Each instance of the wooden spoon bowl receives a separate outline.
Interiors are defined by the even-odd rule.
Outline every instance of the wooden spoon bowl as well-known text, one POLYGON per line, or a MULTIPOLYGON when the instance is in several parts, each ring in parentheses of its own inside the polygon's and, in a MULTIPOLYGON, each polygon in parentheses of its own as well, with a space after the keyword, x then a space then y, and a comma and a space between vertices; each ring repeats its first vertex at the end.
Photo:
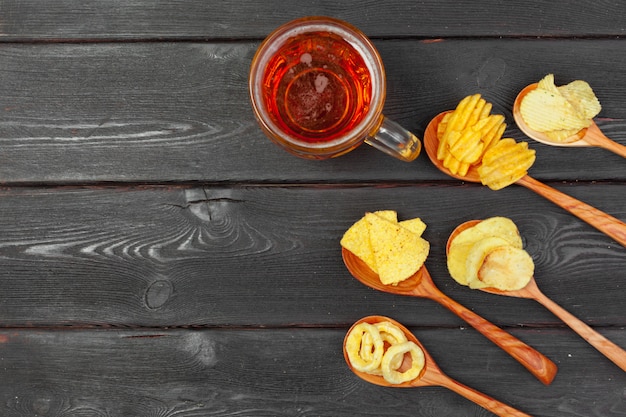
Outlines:
MULTIPOLYGON (((506 291, 500 290, 496 288, 481 288, 480 290, 489 293, 514 297, 532 299, 543 305, 589 343, 623 370, 626 371, 626 351, 606 338, 543 294, 537 285, 534 277, 532 277, 529 283, 523 288, 518 290, 506 291)), ((446 254, 448 254, 451 243, 458 234, 465 230, 478 224, 481 220, 470 220, 458 226, 451 234, 447 242, 446 249, 446 254)))
POLYGON ((529 137, 539 142, 547 145, 563 147, 600 147, 615 153, 626 158, 626 146, 613 141, 603 134, 594 121, 589 127, 581 130, 574 135, 563 142, 555 141, 543 133, 534 130, 525 123, 520 111, 520 106, 523 99, 529 92, 537 88, 538 83, 534 83, 525 87, 517 96, 513 108, 513 116, 518 128, 529 137))
MULTIPOLYGON (((529 415, 496 400, 445 375, 437 365, 432 357, 416 337, 408 329, 398 322, 390 318, 383 316, 368 316, 357 321, 350 329, 347 334, 343 344, 343 351, 346 362, 351 371, 363 380, 376 385, 388 387, 405 388, 432 386, 438 386, 447 388, 472 401, 499 416, 529 416, 529 415), (418 345, 424 354, 425 360, 425 365, 418 377, 412 380, 399 384, 392 384, 387 381, 380 375, 374 375, 356 370, 352 365, 347 354, 346 344, 347 336, 354 327, 363 322, 373 324, 385 321, 391 322, 403 331, 409 341, 411 341, 418 345)), ((410 359, 407 354, 398 371, 403 371, 410 367, 410 359)))
MULTIPOLYGON (((569 212, 605 234, 626 247, 626 224, 620 220, 564 193, 561 192, 538 181, 527 175, 520 179, 515 183, 531 190, 569 212)), ((437 158, 437 150, 439 142, 437 135, 437 127, 444 116, 447 112, 443 112, 438 115, 430 122, 425 131, 424 136, 424 148, 431 162, 441 171, 450 176, 464 181, 481 183, 476 166, 471 167, 466 176, 452 174, 437 158)))
POLYGON ((342 256, 345 264, 350 273, 363 284, 377 290, 394 294, 426 298, 436 301, 464 320, 482 334, 513 357, 525 367, 544 384, 550 384, 556 375, 557 367, 552 361, 531 347, 452 299, 443 293, 437 288, 425 266, 424 266, 408 279, 395 285, 383 285, 377 273, 372 270, 358 257, 346 249, 342 247, 342 256))

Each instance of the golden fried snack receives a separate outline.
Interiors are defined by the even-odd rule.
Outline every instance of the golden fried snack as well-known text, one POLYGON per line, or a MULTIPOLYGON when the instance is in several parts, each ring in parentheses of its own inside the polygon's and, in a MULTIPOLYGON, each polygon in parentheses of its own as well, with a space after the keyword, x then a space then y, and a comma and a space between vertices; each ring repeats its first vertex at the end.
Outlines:
POLYGON ((514 183, 526 175, 529 169, 533 164, 535 160, 535 151, 528 148, 528 142, 521 142, 517 143, 514 139, 506 138, 501 140, 486 152, 483 157, 481 166, 477 168, 482 185, 486 185, 493 190, 498 190, 514 183))
POLYGON ((346 339, 346 349, 350 363, 356 370, 375 375, 382 375, 385 380, 393 384, 397 384, 417 378, 420 374, 425 365, 425 357, 421 348, 413 342, 408 341, 403 331, 393 323, 385 321, 371 324, 361 322, 351 330, 346 339), (405 354, 410 354, 411 364, 407 370, 399 371, 405 361, 405 354))
POLYGON ((346 349, 350 362, 355 369, 362 372, 372 372, 379 368, 381 363, 384 351, 384 343, 376 326, 363 322, 355 326, 350 332, 346 340, 346 349), (367 344, 365 348, 363 348, 364 337, 367 344))
POLYGON ((392 222, 368 212, 365 216, 370 228, 370 241, 381 282, 386 285, 395 284, 407 279, 416 273, 424 263, 428 254, 428 242, 397 223, 392 222))
POLYGON ((507 218, 498 216, 483 220, 475 226, 467 229, 458 234, 450 244, 448 251, 447 264, 450 275, 461 285, 469 285, 466 265, 470 249, 478 242, 484 239, 492 237, 498 237, 504 239, 510 245, 517 248, 522 248, 522 240, 516 225, 513 221, 507 218))
POLYGON ((409 341, 390 346, 384 354, 381 364, 382 373, 385 380, 393 384, 398 384, 415 379, 419 376, 425 364, 425 357, 421 348, 412 341, 409 341), (402 365, 405 353, 409 353, 411 358, 411 367, 407 370, 402 372, 398 371, 399 366, 394 367, 399 361, 402 365))
POLYGON ((463 98, 454 110, 443 117, 437 128, 437 135, 439 142, 437 153, 437 159, 441 160, 443 165, 454 174, 466 175, 471 165, 479 163, 483 154, 500 139, 506 128, 503 115, 491 115, 492 104, 485 101, 479 93, 463 98))
POLYGON ((522 247, 522 241, 516 226, 511 220, 503 217, 493 217, 464 230, 451 241, 448 250, 447 264, 450 274, 459 284, 468 286, 472 288, 496 288, 502 290, 516 290, 525 287, 532 278, 534 271, 534 264, 532 259, 522 247))
POLYGON ((587 82, 580 80, 576 80, 566 85, 556 87, 553 74, 548 74, 538 82, 537 88, 528 92, 521 101, 520 108, 520 113, 524 121, 531 129, 543 133, 556 142, 565 142, 577 140, 576 133, 582 129, 590 126, 594 117, 598 115, 601 110, 601 106, 595 94, 587 82))
POLYGON ((428 255, 430 247, 429 243, 421 237, 427 225, 420 219, 416 218, 397 222, 397 212, 390 210, 366 213, 364 217, 352 225, 344 234, 340 242, 342 246, 357 256, 379 275, 381 282, 386 285, 394 285, 414 275, 423 265, 428 255))

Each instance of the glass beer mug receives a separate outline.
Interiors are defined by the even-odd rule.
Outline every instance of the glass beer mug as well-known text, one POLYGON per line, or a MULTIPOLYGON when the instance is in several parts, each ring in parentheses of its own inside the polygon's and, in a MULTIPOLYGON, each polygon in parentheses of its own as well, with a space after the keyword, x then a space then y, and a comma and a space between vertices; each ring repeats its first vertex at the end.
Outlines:
POLYGON ((296 156, 312 159, 325 159, 342 155, 356 148, 364 142, 403 161, 413 161, 421 152, 421 142, 416 136, 382 114, 386 91, 386 81, 384 67, 380 56, 370 40, 358 29, 345 22, 327 17, 306 17, 289 22, 274 31, 262 42, 253 59, 249 77, 249 91, 255 115, 263 131, 274 142, 296 156))

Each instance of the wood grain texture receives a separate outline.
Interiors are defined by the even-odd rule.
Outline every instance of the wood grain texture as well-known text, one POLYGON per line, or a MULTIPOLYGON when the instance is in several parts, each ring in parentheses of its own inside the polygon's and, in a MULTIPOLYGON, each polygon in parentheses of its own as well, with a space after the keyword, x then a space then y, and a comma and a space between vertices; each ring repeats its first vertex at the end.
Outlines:
MULTIPOLYGON (((0 45, 0 181, 7 183, 84 183, 101 181, 166 183, 186 181, 289 182, 411 181, 450 179, 433 168, 424 154, 412 163, 401 163, 365 145, 348 155, 329 161, 305 161, 287 154, 267 140, 254 120, 247 93, 247 72, 257 43, 164 43, 149 43, 0 45)), ((387 69, 388 91, 385 114, 421 136, 426 125, 439 112, 453 108, 464 95, 480 93, 495 106, 493 111, 507 116, 507 135, 518 140, 527 140, 515 125, 510 111, 518 90, 549 72, 556 72, 559 85, 581 77, 591 83, 604 107, 597 122, 607 135, 626 145, 626 82, 621 76, 626 54, 623 40, 550 40, 474 39, 436 42, 377 41, 387 69), (575 56, 587 57, 575 66, 570 65, 575 56)), ((624 181, 626 172, 622 158, 603 149, 562 149, 531 142, 538 155, 530 175, 540 180, 595 180, 624 181), (580 170, 578 163, 584 159, 586 170, 580 170)))
MULTIPOLYGON (((448 295, 496 324, 514 326, 522 322, 528 326, 563 325, 538 304, 475 292, 455 284, 449 277, 445 264, 445 243, 453 228, 466 220, 497 215, 510 216, 519 226, 527 249, 535 260, 538 284, 550 297, 593 326, 625 326, 621 288, 624 284, 623 267, 626 255, 622 247, 594 229, 521 187, 494 192, 478 187, 354 187, 320 187, 221 187, 191 188, 179 187, 7 189, 0 194, 0 287, 5 296, 0 304, 0 322, 7 326, 74 325, 113 326, 298 325, 313 326, 345 323, 375 308, 380 314, 395 315, 407 325, 436 326, 457 326, 465 323, 432 301, 375 292, 353 279, 342 263, 339 241, 344 231, 367 211, 386 208, 397 209, 401 218, 420 217, 429 225, 424 237, 432 244, 427 266, 437 286, 448 295)), ((580 196, 603 195, 603 209, 625 219, 626 195, 620 186, 597 184, 567 188, 580 196)))
MULTIPOLYGON (((426 155, 407 165, 366 146, 333 161, 304 161, 279 150, 262 133, 252 115, 247 92, 248 67, 259 42, 278 25, 302 15, 325 14, 352 22, 373 39, 385 63, 388 84, 385 114, 420 136, 429 121, 468 94, 481 93, 508 122, 507 136, 524 140, 510 113, 514 98, 523 87, 553 72, 559 85, 579 78, 589 81, 604 107, 596 121, 606 135, 626 146, 625 5, 617 0, 556 2, 530 0, 525 2, 428 0, 313 2, 180 1, 0 0, 0 416, 17 417, 400 416, 487 416, 487 411, 444 388, 384 389, 362 382, 346 368, 340 346, 350 324, 373 313, 389 316, 410 327, 447 375, 536 417, 624 417, 625 374, 539 303, 468 290, 448 278, 444 253, 448 234, 464 220, 500 215, 514 219, 536 264, 536 282, 546 295, 622 348, 626 347, 624 295, 626 251, 621 245, 526 188, 513 186, 497 192, 448 178, 431 165, 426 155), (553 384, 544 386, 512 358, 437 302, 377 292, 353 280, 343 264, 338 244, 342 234, 365 210, 396 209, 402 219, 419 216, 429 225, 424 237, 432 244, 427 266, 439 290, 543 353, 560 367, 553 384)), ((538 158, 529 175, 626 222, 626 172, 623 158, 602 149, 559 149, 532 142, 538 158)))
POLYGON ((623 18, 626 11, 624 4, 617 0, 603 0, 590 7, 588 2, 577 0, 564 4, 537 0, 508 3, 494 0, 458 3, 452 0, 430 0, 418 2, 404 0, 384 3, 373 1, 312 2, 300 0, 287 2, 269 1, 264 2, 232 1, 213 2, 172 0, 155 2, 144 0, 132 1, 114 0, 106 2, 106 7, 99 1, 58 0, 46 3, 43 8, 38 0, 3 1, 0 40, 94 40, 164 39, 202 39, 263 38, 279 24, 298 17, 310 15, 327 15, 346 20, 364 29, 369 36, 385 37, 518 36, 624 36, 623 18))
MULTIPOLYGON (((0 384, 0 413, 5 417, 42 416, 93 416, 190 417, 219 415, 270 416, 401 416, 490 415, 477 405, 443 388, 392 389, 375 386, 360 380, 350 372, 340 350, 346 329, 306 329, 106 330, 56 331, 42 330, 0 331, 1 376, 11 384, 0 384)), ((593 350, 579 349, 577 340, 564 330, 553 330, 548 338, 527 329, 514 332, 550 355, 561 353, 559 374, 551 386, 543 386, 498 348, 484 349, 480 335, 457 329, 411 329, 448 376, 537 417, 617 417, 623 415, 623 392, 626 376, 609 362, 602 362, 593 350), (466 355, 480 351, 481 355, 466 355)), ((624 331, 612 330, 609 336, 626 345, 624 331)))

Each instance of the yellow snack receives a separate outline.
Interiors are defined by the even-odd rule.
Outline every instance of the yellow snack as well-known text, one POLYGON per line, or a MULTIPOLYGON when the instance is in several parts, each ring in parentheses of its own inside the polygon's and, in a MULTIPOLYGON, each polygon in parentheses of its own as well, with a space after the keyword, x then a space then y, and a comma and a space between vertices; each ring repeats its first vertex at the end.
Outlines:
POLYGON ((492 146, 500 139, 506 128, 503 115, 491 115, 492 104, 487 102, 478 94, 473 94, 462 99, 454 110, 443 117, 437 128, 437 135, 439 142, 437 157, 452 174, 465 176, 472 165, 479 164, 484 152, 492 146))
POLYGON ((423 233, 427 227, 425 223, 419 218, 408 219, 410 220, 399 221, 399 225, 409 230, 415 234, 421 237, 423 233))
POLYGON ((419 376, 425 364, 425 357, 421 348, 411 341, 406 342, 390 346, 385 353, 382 359, 381 365, 383 377, 389 382, 393 384, 398 384, 415 379, 419 376), (403 372, 397 371, 398 367, 394 367, 392 364, 398 363, 398 358, 401 366, 405 353, 409 353, 411 357, 411 367, 407 370, 403 372))
POLYGON ((449 273, 459 284, 468 286, 472 288, 496 288, 502 290, 516 290, 525 287, 531 279, 534 272, 534 264, 532 259, 522 247, 522 241, 517 228, 511 220, 503 217, 495 217, 485 220, 472 227, 466 229, 457 235, 449 244, 447 262, 449 273))
POLYGON ((427 225, 419 218, 415 218, 398 222, 396 212, 391 210, 385 210, 367 214, 352 225, 344 234, 340 242, 341 246, 348 250, 358 257, 379 275, 381 282, 386 285, 393 285, 414 275, 422 266, 428 255, 430 247, 429 243, 421 237, 427 225))
POLYGON ((531 257, 526 251, 510 246, 503 246, 495 249, 488 253, 479 269, 477 279, 470 283, 470 288, 475 288, 494 287, 505 291, 523 289, 530 281, 534 273, 534 263, 531 257))
POLYGON ((566 85, 557 87, 562 96, 566 98, 570 102, 583 118, 591 119, 597 116, 601 110, 601 106, 595 94, 589 84, 582 80, 576 80, 566 85))
POLYGON ((411 341, 408 341, 403 331, 393 323, 385 321, 371 324, 363 322, 353 327, 346 338, 346 350, 349 361, 353 368, 359 371, 374 375, 381 375, 388 382, 392 384, 399 384, 419 377, 425 365, 425 356, 420 346, 411 341), (411 362, 410 368, 400 372, 407 352, 410 356, 411 362))
POLYGON ((406 336, 402 330, 389 321, 375 323, 375 325, 379 331, 380 335, 383 340, 391 345, 402 343, 407 341, 406 336))
POLYGON ((377 267, 371 246, 369 234, 369 223, 363 218, 352 225, 344 234, 340 242, 341 246, 347 249, 367 264, 370 269, 377 272, 377 267))
POLYGON ((409 278, 419 270, 425 261, 428 254, 429 246, 428 242, 398 224, 371 213, 366 213, 365 218, 369 224, 371 245, 381 282, 386 285, 395 284, 409 278))
POLYGON ((482 165, 478 167, 478 171, 482 184, 487 186, 493 190, 498 190, 516 182, 527 174, 528 170, 533 164, 535 160, 535 151, 528 148, 527 142, 521 142, 517 143, 514 139, 506 138, 501 140, 486 152, 482 160, 482 165))
POLYGON ((363 322, 357 325, 351 330, 346 339, 346 351, 351 364, 357 370, 363 372, 372 372, 379 368, 384 352, 384 343, 376 326, 363 322), (371 345, 363 350, 362 346, 365 335, 371 339, 371 345))
POLYGON ((496 236, 489 236, 478 241, 470 247, 467 256, 465 267, 465 280, 471 288, 476 288, 481 284, 477 284, 478 278, 478 272, 481 268, 488 254, 498 248, 508 246, 508 242, 503 238, 496 236))
POLYGON ((493 217, 484 220, 474 226, 459 233, 451 243, 448 251, 447 264, 450 275, 461 285, 469 285, 466 267, 469 252, 473 245, 482 240, 491 237, 498 237, 507 241, 509 245, 518 248, 522 248, 522 240, 516 225, 510 219, 503 217, 493 217))
MULTIPOLYGON (((370 240, 369 224, 364 217, 350 227, 344 234, 340 242, 340 244, 365 262, 373 271, 377 271, 376 261, 371 247, 370 240)), ((391 221, 396 222, 397 220, 397 212, 393 210, 381 210, 374 212, 374 214, 391 221)))
POLYGON ((527 93, 522 100, 520 106, 520 112, 524 121, 530 128, 543 133, 556 142, 568 142, 578 140, 576 133, 582 129, 590 126, 593 118, 598 115, 601 110, 601 106, 593 91, 587 82, 580 80, 576 80, 566 85, 557 87, 554 82, 554 74, 548 74, 538 82, 537 88, 527 93))
POLYGON ((520 105, 520 112, 527 125, 532 129, 539 132, 547 132, 566 129, 580 129, 590 126, 590 121, 580 116, 572 104, 563 96, 549 91, 538 88, 529 92, 523 99, 520 105))

